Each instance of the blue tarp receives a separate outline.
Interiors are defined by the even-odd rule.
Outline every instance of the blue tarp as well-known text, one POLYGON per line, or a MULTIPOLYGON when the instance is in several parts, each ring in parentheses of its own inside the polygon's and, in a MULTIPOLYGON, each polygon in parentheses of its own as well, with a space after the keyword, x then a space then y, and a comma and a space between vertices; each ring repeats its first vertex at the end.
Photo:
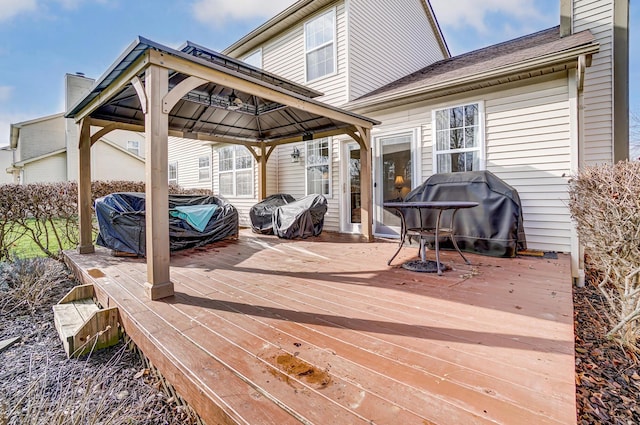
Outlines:
POLYGON ((209 221, 217 208, 217 205, 195 205, 191 206, 178 206, 169 212, 173 217, 177 217, 184 220, 195 229, 200 232, 204 231, 209 221))

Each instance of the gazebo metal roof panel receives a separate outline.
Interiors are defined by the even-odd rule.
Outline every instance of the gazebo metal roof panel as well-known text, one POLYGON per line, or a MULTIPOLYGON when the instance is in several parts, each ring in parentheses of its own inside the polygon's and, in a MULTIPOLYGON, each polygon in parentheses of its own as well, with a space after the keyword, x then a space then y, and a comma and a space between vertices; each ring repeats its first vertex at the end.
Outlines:
MULTIPOLYGON (((181 98, 169 113, 169 129, 187 134, 198 133, 214 136, 224 136, 231 139, 272 141, 297 135, 344 128, 349 126, 347 123, 315 114, 211 82, 207 82, 191 91, 181 98), (241 104, 232 104, 233 95, 241 100, 241 104)), ((139 37, 118 59, 93 86, 88 95, 71 108, 65 116, 72 118, 76 117, 149 50, 154 50, 177 57, 261 86, 285 95, 374 124, 378 122, 351 112, 327 105, 313 99, 321 93, 187 41, 178 51, 139 37)), ((101 103, 90 115, 96 119, 144 126, 144 116, 138 95, 132 84, 125 84, 121 90, 101 103)), ((190 76, 176 71, 169 71, 169 89, 173 88, 190 76)), ((137 76, 144 81, 144 71, 137 76)))

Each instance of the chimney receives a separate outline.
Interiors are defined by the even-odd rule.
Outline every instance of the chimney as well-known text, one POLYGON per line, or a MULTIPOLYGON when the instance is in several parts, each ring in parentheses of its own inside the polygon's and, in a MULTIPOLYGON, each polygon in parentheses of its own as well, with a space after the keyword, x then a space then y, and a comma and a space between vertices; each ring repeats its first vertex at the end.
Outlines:
POLYGON ((560 0, 560 36, 562 37, 567 36, 572 34, 572 18, 573 4, 573 0, 560 0))

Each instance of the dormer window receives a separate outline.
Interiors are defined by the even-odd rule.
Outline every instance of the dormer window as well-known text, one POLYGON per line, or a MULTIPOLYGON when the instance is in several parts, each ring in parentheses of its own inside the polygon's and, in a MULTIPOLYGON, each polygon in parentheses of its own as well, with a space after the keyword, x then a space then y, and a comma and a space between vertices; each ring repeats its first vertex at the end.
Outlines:
POLYGON ((331 9, 306 23, 304 27, 305 41, 306 78, 307 82, 318 79, 336 72, 336 45, 335 41, 336 33, 336 14, 335 9, 331 9))

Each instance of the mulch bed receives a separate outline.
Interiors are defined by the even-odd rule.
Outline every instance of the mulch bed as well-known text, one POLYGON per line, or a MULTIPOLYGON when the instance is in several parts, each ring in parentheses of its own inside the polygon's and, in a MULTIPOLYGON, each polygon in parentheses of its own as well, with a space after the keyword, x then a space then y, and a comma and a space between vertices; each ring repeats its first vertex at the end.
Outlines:
POLYGON ((636 354, 626 353, 615 343, 606 339, 607 322, 603 312, 606 307, 602 296, 593 283, 589 283, 583 288, 574 288, 574 307, 576 358, 576 385, 577 419, 579 425, 594 424, 606 424, 625 425, 640 424, 640 363, 636 354))
POLYGON ((11 287, 7 283, 7 273, 3 274, 2 265, 6 269, 7 262, 0 265, 0 340, 19 337, 17 342, 0 352, 0 425, 69 423, 78 424, 178 424, 189 425, 197 423, 197 418, 191 410, 178 404, 174 397, 165 393, 160 378, 147 368, 136 352, 130 349, 122 342, 116 346, 90 354, 78 359, 67 359, 54 325, 52 305, 62 298, 76 283, 65 268, 52 260, 40 259, 36 261, 53 261, 46 266, 47 280, 54 282, 39 298, 35 306, 19 305, 9 302, 11 287))

